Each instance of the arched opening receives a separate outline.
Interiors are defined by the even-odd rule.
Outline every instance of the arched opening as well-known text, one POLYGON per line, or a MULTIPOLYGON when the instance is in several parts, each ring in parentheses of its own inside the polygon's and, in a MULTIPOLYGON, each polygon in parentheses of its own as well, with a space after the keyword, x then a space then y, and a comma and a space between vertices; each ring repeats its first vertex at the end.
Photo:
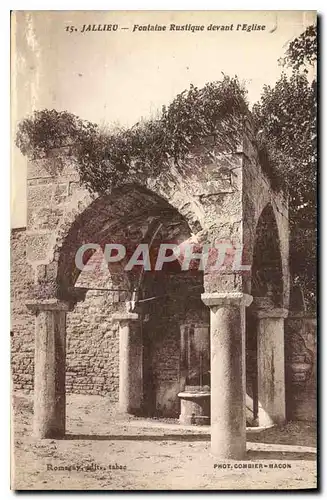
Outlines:
POLYGON ((269 203, 262 212, 257 224, 253 257, 251 292, 254 297, 258 297, 265 300, 266 307, 282 307, 283 303, 283 285, 282 266, 279 235, 276 220, 272 206, 269 203))
MULTIPOLYGON (((143 403, 145 414, 151 416, 177 417, 180 412, 180 402, 178 394, 187 387, 204 386, 209 374, 209 367, 210 351, 207 343, 206 349, 202 348, 201 342, 209 338, 209 312, 200 298, 203 291, 203 279, 202 272, 195 269, 186 271, 182 269, 178 260, 163 265, 162 271, 146 272, 142 281, 139 296, 139 303, 148 316, 148 321, 143 324, 143 345, 144 361, 143 365, 144 395, 143 403)), ((152 243, 152 253, 156 256, 162 243, 181 243, 189 238, 188 232, 183 232, 186 228, 172 221, 168 221, 160 227, 152 243)))
POLYGON ((281 375, 276 373, 276 363, 283 364, 284 352, 278 354, 282 359, 275 360, 277 351, 274 344, 278 337, 274 340, 274 328, 278 333, 280 329, 280 320, 278 316, 283 309, 283 282, 279 235, 273 207, 269 203, 262 212, 257 224, 253 254, 251 281, 251 293, 253 297, 253 305, 246 310, 246 376, 248 424, 255 426, 268 423, 272 420, 269 415, 264 416, 265 412, 271 413, 270 405, 266 402, 276 400, 276 376, 283 379, 284 367, 281 375))
POLYGON ((202 386, 210 384, 209 311, 202 301, 203 283, 202 271, 195 270, 183 271, 177 260, 164 264, 161 270, 154 270, 161 243, 180 244, 189 239, 191 235, 189 225, 183 216, 164 199, 145 189, 135 186, 126 186, 119 191, 95 201, 73 223, 63 243, 59 260, 58 281, 61 297, 75 306, 67 315, 67 365, 66 386, 68 392, 73 392, 101 394, 114 403, 118 402, 119 393, 121 356, 119 340, 119 325, 112 318, 129 310, 139 315, 140 322, 134 360, 139 378, 140 404, 134 412, 147 416, 179 417, 180 401, 178 395, 187 386, 202 386), (107 268, 102 268, 104 244, 117 243, 126 247, 126 254, 121 261, 109 264, 107 268), (149 246, 150 269, 144 270, 144 266, 125 267, 139 244, 149 246), (83 263, 95 267, 88 271, 76 269, 75 256, 80 246, 88 243, 98 244, 100 248, 99 252, 87 252, 83 263))

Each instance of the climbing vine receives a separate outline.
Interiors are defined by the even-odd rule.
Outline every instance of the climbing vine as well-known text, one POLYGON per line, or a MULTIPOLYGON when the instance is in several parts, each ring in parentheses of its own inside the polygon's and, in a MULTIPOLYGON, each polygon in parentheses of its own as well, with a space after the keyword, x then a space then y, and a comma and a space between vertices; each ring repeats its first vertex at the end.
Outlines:
POLYGON ((75 158, 81 180, 91 192, 106 193, 125 179, 128 174, 143 174, 153 177, 168 168, 171 158, 177 163, 182 162, 195 146, 204 145, 209 136, 213 137, 216 146, 230 151, 234 151, 243 118, 249 114, 246 98, 246 91, 236 77, 225 76, 221 81, 206 84, 203 88, 193 86, 178 95, 169 106, 163 106, 160 116, 154 119, 142 120, 131 128, 117 128, 109 133, 95 124, 85 121, 66 111, 46 110, 35 112, 33 116, 25 119, 18 126, 16 142, 22 153, 32 159, 47 157, 52 149, 68 145, 71 155, 75 158))

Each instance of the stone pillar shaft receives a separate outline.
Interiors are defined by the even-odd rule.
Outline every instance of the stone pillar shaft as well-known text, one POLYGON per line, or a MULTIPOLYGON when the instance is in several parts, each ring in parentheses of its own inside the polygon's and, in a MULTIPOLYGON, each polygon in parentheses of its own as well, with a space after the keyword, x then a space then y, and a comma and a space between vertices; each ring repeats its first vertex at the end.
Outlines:
POLYGON ((141 409, 143 400, 143 355, 142 330, 139 315, 135 313, 125 313, 121 314, 115 314, 113 319, 119 320, 119 407, 120 411, 130 413, 138 412, 141 409))
POLYGON ((35 356, 34 379, 34 407, 33 434, 39 438, 54 438, 63 437, 65 433, 65 348, 66 313, 69 305, 53 300, 39 302, 31 301, 27 303, 27 307, 35 312, 35 356))
POLYGON ((250 304, 252 297, 241 293, 215 293, 202 295, 203 302, 210 307, 211 357, 211 448, 214 455, 222 459, 243 459, 246 452, 245 377, 245 306, 250 304))
MULTIPOLYGON (((258 319, 258 395, 259 403, 270 420, 268 423, 276 423, 280 424, 284 422, 286 417, 285 396, 285 378, 284 355, 284 319, 287 315, 287 311, 283 309, 277 309, 269 311, 257 311, 258 319)), ((259 424, 267 424, 267 422, 260 422, 260 413, 259 415, 259 424)))

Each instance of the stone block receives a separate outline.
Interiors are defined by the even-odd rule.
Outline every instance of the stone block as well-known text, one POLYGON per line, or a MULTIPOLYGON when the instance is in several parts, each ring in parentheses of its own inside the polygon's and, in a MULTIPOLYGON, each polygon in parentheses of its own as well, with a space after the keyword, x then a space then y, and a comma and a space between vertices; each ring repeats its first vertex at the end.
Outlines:
POLYGON ((50 245, 52 233, 31 233, 27 235, 26 240, 27 247, 26 256, 28 262, 33 263, 31 262, 43 261, 47 259, 49 251, 51 251, 51 245, 50 245))

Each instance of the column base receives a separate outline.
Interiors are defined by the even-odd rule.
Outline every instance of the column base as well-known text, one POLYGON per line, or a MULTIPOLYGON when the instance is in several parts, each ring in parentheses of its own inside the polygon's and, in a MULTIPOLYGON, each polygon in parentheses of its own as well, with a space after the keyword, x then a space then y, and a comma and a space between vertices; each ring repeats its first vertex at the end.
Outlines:
POLYGON ((64 439, 65 435, 66 434, 65 429, 47 429, 45 430, 37 428, 33 428, 32 437, 36 438, 37 439, 64 439))
POLYGON ((237 438, 233 435, 227 435, 226 432, 212 428, 213 434, 214 432, 215 440, 211 442, 211 452, 215 457, 215 458, 223 460, 227 459, 238 460, 246 460, 246 439, 237 438))

